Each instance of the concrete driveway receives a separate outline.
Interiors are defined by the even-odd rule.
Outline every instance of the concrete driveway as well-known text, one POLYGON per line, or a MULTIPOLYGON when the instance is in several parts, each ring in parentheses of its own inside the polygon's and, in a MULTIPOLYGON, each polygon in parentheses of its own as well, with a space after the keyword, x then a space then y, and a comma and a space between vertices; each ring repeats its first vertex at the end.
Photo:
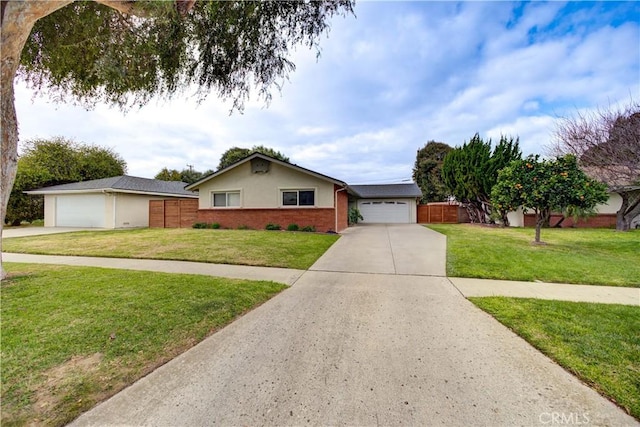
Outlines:
POLYGON ((360 225, 347 229, 339 240, 311 267, 311 271, 355 272, 364 273, 437 276, 446 277, 446 236, 416 224, 372 224, 370 225, 360 225))
POLYGON ((418 253, 431 258, 431 248, 441 244, 441 237, 416 225, 355 227, 348 233, 290 288, 76 420, 72 425, 143 425, 166 426, 243 425, 361 425, 470 426, 557 425, 560 420, 573 420, 572 424, 605 425, 639 425, 635 421, 462 297, 445 276, 441 278, 441 261, 419 259, 418 253), (418 267, 408 266, 418 256, 418 267))
POLYGON ((103 231, 108 229, 100 228, 88 228, 66 227, 37 227, 20 227, 3 229, 2 234, 2 238, 22 237, 31 236, 63 233, 81 231, 103 231))

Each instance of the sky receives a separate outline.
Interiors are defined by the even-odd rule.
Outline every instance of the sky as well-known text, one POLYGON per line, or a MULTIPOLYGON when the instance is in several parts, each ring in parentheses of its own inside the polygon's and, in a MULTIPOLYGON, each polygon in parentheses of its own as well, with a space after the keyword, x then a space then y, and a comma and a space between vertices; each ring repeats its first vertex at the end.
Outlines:
POLYGON ((58 136, 111 148, 126 160, 128 175, 151 178, 164 167, 181 170, 190 165, 197 171, 216 169, 223 152, 232 147, 268 146, 284 153, 291 162, 351 184, 410 182, 417 150, 432 140, 459 147, 476 133, 495 142, 503 135, 518 136, 524 154, 544 154, 558 118, 586 110, 617 105, 640 99, 640 2, 494 2, 358 1, 353 16, 331 18, 331 29, 320 41, 321 56, 316 59, 316 51, 300 46, 290 52, 296 68, 267 105, 255 92, 242 113, 229 113, 231 104, 211 94, 202 104, 189 94, 124 112, 101 104, 89 111, 77 106, 56 103, 45 94, 37 96, 20 81, 16 88, 16 103, 21 141, 58 136))

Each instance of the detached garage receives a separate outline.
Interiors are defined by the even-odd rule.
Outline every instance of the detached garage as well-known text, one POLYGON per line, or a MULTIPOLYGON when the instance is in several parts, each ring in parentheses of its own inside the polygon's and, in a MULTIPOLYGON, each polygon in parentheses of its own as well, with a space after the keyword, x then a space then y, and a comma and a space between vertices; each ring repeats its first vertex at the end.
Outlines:
POLYGON ((105 228, 114 229, 118 228, 149 227, 149 200, 179 199, 190 198, 197 199, 198 194, 184 189, 187 184, 182 182, 164 181, 128 176, 118 176, 109 178, 46 187, 26 192, 32 195, 44 195, 44 203, 45 227, 66 227, 105 228))
POLYGON ((417 201, 422 195, 420 188, 414 183, 407 184, 363 185, 358 185, 348 186, 353 197, 352 206, 357 207, 363 218, 362 223, 417 223, 417 201))

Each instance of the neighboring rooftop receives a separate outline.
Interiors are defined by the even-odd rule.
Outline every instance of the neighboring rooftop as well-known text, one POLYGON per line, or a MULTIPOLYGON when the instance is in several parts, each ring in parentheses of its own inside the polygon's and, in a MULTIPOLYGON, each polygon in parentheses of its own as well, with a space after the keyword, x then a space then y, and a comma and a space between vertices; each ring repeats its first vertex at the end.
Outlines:
POLYGON ((49 194, 63 192, 88 192, 102 190, 110 190, 116 192, 122 192, 139 193, 159 195, 178 195, 188 197, 197 197, 197 193, 190 191, 184 189, 187 183, 174 181, 165 181, 124 175, 113 177, 65 184, 50 186, 28 191, 27 194, 49 194))
POLYGON ((361 198, 385 198, 408 197, 422 197, 422 192, 416 183, 404 183, 400 184, 386 184, 364 185, 350 185, 349 188, 355 195, 361 198))

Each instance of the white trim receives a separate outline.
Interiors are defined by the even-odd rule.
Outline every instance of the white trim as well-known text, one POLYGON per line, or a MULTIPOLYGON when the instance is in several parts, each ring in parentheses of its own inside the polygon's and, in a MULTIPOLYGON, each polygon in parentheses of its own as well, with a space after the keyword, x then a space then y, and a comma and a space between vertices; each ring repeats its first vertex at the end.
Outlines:
POLYGON ((346 183, 303 167, 261 154, 256 152, 240 160, 235 163, 215 172, 212 174, 207 176, 192 184, 187 185, 185 189, 190 190, 195 189, 204 183, 245 163, 257 157, 262 158, 276 164, 302 172, 328 182, 342 186, 346 186, 346 183))
POLYGON ((224 209, 243 208, 243 194, 242 189, 230 189, 226 190, 210 190, 210 208, 220 209, 224 209), (215 206, 215 194, 225 194, 225 206, 215 206), (228 206, 229 198, 229 194, 238 194, 239 198, 239 205, 235 206, 228 206))
POLYGON ((191 195, 187 194, 166 193, 158 192, 151 192, 105 188, 99 189, 68 190, 39 191, 35 190, 23 192, 32 195, 57 195, 78 194, 97 193, 95 194, 106 193, 116 193, 133 194, 181 198, 191 198, 198 199, 200 195, 196 194, 191 195))

